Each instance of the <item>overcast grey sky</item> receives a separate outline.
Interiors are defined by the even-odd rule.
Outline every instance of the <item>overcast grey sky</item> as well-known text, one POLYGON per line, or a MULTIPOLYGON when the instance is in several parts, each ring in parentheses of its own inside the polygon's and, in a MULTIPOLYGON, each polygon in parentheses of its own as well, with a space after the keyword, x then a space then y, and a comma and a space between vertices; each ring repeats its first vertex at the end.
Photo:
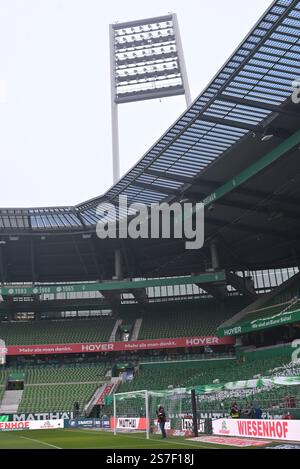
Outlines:
MULTIPOLYGON (((112 184, 110 117, 110 90, 108 25, 116 21, 125 21, 162 15, 171 12, 177 13, 188 72, 192 98, 196 98, 270 4, 271 0, 132 0, 0 0, 0 86, 0 151, 1 168, 0 191, 0 207, 15 207, 61 205, 73 205, 104 193, 112 184), (3 104, 3 80, 6 84, 6 102, 3 104)), ((178 117, 184 111, 185 105, 184 97, 169 98, 119 106, 121 173, 125 173, 178 117)))

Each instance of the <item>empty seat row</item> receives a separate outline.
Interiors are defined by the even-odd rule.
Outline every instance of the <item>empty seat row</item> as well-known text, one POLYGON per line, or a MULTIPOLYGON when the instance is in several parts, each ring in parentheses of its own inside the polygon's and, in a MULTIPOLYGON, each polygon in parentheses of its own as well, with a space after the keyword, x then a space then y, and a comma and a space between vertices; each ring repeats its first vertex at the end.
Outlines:
POLYGON ((47 320, 37 321, 15 322, 0 322, 0 337, 5 341, 6 345, 31 345, 54 344, 61 344, 87 342, 99 342, 108 341, 114 325, 115 319, 105 317, 100 319, 78 320, 47 320))

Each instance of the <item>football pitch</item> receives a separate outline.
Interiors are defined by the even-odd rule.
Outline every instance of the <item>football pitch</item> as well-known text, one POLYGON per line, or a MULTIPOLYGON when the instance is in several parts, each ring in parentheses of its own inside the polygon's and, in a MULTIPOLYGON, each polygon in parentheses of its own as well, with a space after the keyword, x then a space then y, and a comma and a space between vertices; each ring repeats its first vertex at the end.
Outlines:
POLYGON ((191 441, 182 437, 173 437, 163 440, 158 436, 152 436, 148 441, 142 433, 130 434, 119 434, 115 436, 110 432, 99 431, 80 429, 59 429, 57 430, 42 430, 3 432, 0 433, 0 449, 84 449, 162 449, 166 450, 171 449, 183 450, 190 449, 229 449, 233 447, 227 446, 216 445, 191 441))

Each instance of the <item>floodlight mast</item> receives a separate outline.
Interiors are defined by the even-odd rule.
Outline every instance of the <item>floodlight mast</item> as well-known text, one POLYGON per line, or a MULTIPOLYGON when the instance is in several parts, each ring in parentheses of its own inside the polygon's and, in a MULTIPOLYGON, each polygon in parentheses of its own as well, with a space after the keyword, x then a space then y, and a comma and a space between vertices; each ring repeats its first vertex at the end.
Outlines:
POLYGON ((112 152, 113 166, 113 183, 117 183, 120 178, 118 104, 185 94, 187 108, 191 103, 191 97, 186 67, 178 22, 176 13, 168 15, 140 20, 123 23, 117 23, 109 25, 110 45, 111 91, 112 152))
POLYGON ((115 73, 115 38, 113 25, 110 25, 109 29, 110 33, 110 47, 111 83, 111 113, 112 135, 112 150, 113 172, 113 182, 114 184, 119 180, 120 176, 119 145, 119 141, 118 118, 118 106, 116 102, 116 86, 115 82, 116 78, 115 73))
POLYGON ((177 13, 172 15, 173 19, 173 25, 177 50, 182 77, 183 85, 185 93, 186 104, 187 108, 191 105, 192 101, 191 96, 187 72, 184 55, 179 26, 177 17, 177 13))
MULTIPOLYGON (((117 23, 109 25, 110 45, 111 102, 112 146, 113 176, 113 183, 116 184, 120 178, 118 104, 181 95, 185 95, 187 108, 191 105, 191 97, 178 22, 176 13, 168 15, 123 23, 117 23)), ((115 270, 113 278, 122 279, 122 257, 120 249, 116 249, 114 257, 115 270)))

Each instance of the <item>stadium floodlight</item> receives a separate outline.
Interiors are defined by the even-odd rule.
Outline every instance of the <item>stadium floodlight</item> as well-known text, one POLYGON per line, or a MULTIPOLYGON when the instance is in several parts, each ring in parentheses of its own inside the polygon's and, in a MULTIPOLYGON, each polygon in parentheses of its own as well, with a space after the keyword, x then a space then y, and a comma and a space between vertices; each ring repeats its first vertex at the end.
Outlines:
POLYGON ((118 104, 181 95, 185 95, 187 107, 191 104, 191 98, 177 18, 176 14, 168 14, 168 15, 123 23, 110 24, 110 51, 111 73, 111 98, 113 165, 113 179, 115 184, 120 177, 119 148, 118 121, 118 104), (141 66, 145 73, 153 74, 152 79, 145 81, 141 66), (170 53, 174 66, 170 68, 170 57, 170 53), (124 37, 120 40, 116 40, 120 35, 124 37), (120 80, 120 70, 123 74, 120 80))

